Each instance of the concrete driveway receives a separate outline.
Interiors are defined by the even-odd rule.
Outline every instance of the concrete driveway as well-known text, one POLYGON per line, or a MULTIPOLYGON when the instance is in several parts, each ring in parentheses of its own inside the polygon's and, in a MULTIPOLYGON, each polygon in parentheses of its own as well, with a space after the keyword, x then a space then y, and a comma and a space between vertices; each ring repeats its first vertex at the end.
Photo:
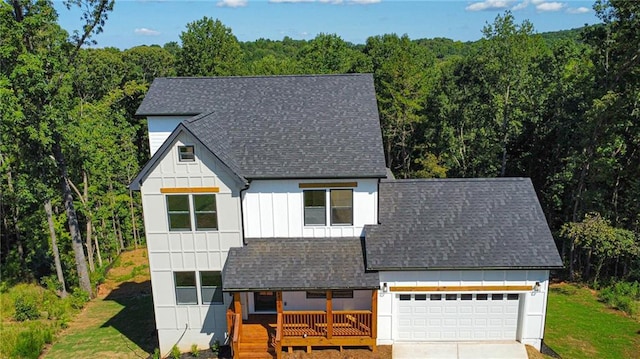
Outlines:
POLYGON ((392 353, 392 359, 529 359, 524 345, 517 342, 476 342, 454 343, 396 343, 393 344, 392 353))

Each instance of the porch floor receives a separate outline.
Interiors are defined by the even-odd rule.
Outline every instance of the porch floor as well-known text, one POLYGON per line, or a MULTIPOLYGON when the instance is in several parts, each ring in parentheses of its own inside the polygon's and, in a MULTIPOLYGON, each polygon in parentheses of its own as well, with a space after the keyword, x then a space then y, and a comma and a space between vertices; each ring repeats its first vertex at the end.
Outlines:
POLYGON ((248 320, 243 321, 241 338, 239 344, 239 358, 275 358, 275 351, 273 345, 273 341, 275 337, 276 327, 276 315, 249 315, 248 320))

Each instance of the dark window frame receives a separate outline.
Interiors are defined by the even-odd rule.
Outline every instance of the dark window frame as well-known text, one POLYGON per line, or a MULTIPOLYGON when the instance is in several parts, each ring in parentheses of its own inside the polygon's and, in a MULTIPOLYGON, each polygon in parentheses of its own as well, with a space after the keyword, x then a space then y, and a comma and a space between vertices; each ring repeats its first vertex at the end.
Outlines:
POLYGON ((354 212, 353 208, 354 206, 353 189, 329 189, 329 202, 330 222, 331 226, 353 226, 354 220, 353 222, 354 212), (333 204, 333 192, 339 193, 337 192, 349 192, 351 197, 349 206, 342 205, 340 206, 333 204), (343 209, 350 209, 350 222, 338 222, 334 220, 334 210, 340 210, 343 209))
POLYGON ((221 271, 200 271, 200 291, 202 300, 202 304, 223 305, 224 303, 224 298, 222 290, 222 282, 221 271), (205 280, 202 274, 213 274, 216 278, 217 285, 213 285, 205 284, 205 280), (213 290, 213 296, 205 295, 205 290, 213 290), (209 298, 209 297, 213 298, 209 301, 204 298, 209 298))
POLYGON ((190 163, 195 162, 195 146, 193 145, 182 145, 178 146, 178 162, 186 163, 190 163))
POLYGON ((326 226, 327 222, 327 216, 326 193, 327 191, 324 189, 319 190, 315 189, 313 190, 307 190, 303 191, 303 207, 304 211, 303 216, 304 226, 326 226), (312 210, 317 210, 322 209, 323 214, 322 219, 323 219, 322 223, 307 223, 307 209, 312 210), (307 206, 307 194, 310 195, 309 199, 311 200, 315 199, 310 196, 313 194, 318 194, 322 192, 322 205, 317 205, 307 206))
POLYGON ((168 225, 169 231, 192 231, 191 214, 190 194, 172 194, 165 196, 166 208, 168 220, 168 225), (185 197, 187 201, 187 206, 186 210, 182 209, 171 209, 171 199, 177 199, 181 197, 185 197), (189 227, 173 227, 172 224, 173 223, 172 218, 175 218, 175 216, 183 217, 186 213, 188 220, 189 227))
MULTIPOLYGON (((337 290, 331 290, 332 294, 332 299, 352 299, 354 296, 354 291, 346 289, 341 289, 337 290)), ((306 299, 326 299, 326 290, 310 290, 306 292, 306 299)))
POLYGON ((198 285, 195 271, 173 271, 174 277, 174 289, 176 297, 176 305, 199 305, 198 292, 198 285), (185 293, 187 290, 192 291, 191 295, 195 297, 195 302, 187 301, 181 301, 181 296, 179 292, 185 293), (185 285, 180 283, 186 278, 180 278, 178 277, 186 274, 191 274, 192 276, 193 285, 185 285))
POLYGON ((165 199, 168 224, 168 228, 170 232, 181 232, 202 231, 219 231, 219 226, 217 212, 217 197, 215 193, 200 193, 196 194, 180 193, 175 194, 169 194, 165 195, 165 199), (213 210, 203 210, 197 208, 197 198, 204 198, 210 196, 213 200, 213 210), (186 209, 171 209, 171 198, 179 198, 181 197, 186 198, 187 208, 186 209), (183 217, 186 215, 188 219, 188 227, 174 227, 172 224, 177 216, 183 217), (199 224, 198 216, 208 215, 213 216, 204 223, 213 223, 216 227, 206 227, 199 224))

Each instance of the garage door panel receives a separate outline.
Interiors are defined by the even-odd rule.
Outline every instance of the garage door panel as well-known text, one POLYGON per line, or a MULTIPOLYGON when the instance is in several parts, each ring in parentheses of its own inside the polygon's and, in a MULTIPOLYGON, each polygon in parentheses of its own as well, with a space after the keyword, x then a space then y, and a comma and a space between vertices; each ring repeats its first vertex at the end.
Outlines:
POLYGON ((431 341, 497 340, 515 340, 516 335, 519 301, 512 295, 508 301, 506 294, 473 295, 465 294, 450 295, 442 294, 422 294, 403 295, 403 301, 396 295, 398 332, 395 336, 400 340, 431 341))

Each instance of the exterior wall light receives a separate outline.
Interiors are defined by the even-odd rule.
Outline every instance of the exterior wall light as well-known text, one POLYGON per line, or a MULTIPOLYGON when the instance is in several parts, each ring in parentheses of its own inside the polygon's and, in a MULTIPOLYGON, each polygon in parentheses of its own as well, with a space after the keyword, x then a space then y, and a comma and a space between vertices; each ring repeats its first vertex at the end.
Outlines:
POLYGON ((535 282, 534 286, 533 287, 533 292, 535 293, 540 292, 541 286, 540 287, 540 282, 535 282))
POLYGON ((386 293, 389 290, 387 282, 384 282, 383 284, 382 291, 386 293))

